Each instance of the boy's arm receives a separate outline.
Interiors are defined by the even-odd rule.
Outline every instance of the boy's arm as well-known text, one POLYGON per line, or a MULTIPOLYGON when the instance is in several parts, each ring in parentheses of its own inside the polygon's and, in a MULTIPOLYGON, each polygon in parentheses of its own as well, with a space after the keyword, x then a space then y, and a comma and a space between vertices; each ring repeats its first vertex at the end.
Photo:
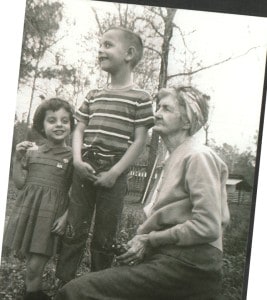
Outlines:
POLYGON ((135 138, 133 142, 129 148, 127 150, 123 156, 118 163, 113 166, 111 170, 118 176, 122 174, 129 166, 131 166, 143 151, 146 144, 147 134, 148 129, 146 127, 142 126, 141 127, 137 127, 135 130, 135 138))
POLYGON ((95 185, 100 185, 106 187, 112 187, 118 177, 119 176, 131 165, 132 165, 137 158, 142 152, 143 151, 146 144, 147 133, 148 129, 144 126, 140 126, 135 129, 135 140, 127 150, 123 156, 109 171, 100 173, 98 178, 95 182, 95 185))
POLYGON ((74 164, 77 162, 82 161, 81 152, 83 141, 83 136, 86 125, 82 122, 78 122, 74 130, 73 135, 72 143, 73 159, 74 164))
POLYGON ((94 169, 87 163, 82 160, 82 156, 81 152, 83 143, 83 139, 84 131, 86 127, 86 124, 80 121, 77 124, 75 129, 73 133, 73 140, 72 144, 73 156, 73 163, 74 167, 82 178, 88 179, 94 181, 96 180, 96 176, 94 174, 94 169))

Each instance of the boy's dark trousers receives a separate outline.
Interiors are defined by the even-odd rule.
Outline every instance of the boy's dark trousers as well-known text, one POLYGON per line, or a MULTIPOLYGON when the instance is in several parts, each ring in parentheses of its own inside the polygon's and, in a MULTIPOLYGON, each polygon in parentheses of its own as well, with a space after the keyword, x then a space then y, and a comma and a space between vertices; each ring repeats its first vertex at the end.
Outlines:
POLYGON ((120 221, 123 205, 123 199, 126 192, 127 182, 127 176, 123 173, 116 181, 112 188, 106 188, 94 186, 92 181, 86 180, 82 180, 74 170, 73 183, 71 193, 71 198, 69 208, 66 231, 64 235, 57 265, 56 276, 63 281, 67 282, 74 278, 82 258, 95 209, 95 221, 92 239, 90 244, 91 260, 91 271, 97 271, 110 267, 114 256, 111 250, 111 246, 114 242, 118 225, 120 221))

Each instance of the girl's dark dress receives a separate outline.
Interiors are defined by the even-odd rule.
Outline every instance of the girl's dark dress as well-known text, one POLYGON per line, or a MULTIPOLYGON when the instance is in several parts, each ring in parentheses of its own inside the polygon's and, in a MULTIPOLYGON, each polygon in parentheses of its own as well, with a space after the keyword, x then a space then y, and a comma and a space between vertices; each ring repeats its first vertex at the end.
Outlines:
POLYGON ((41 146, 36 150, 28 150, 26 156, 25 167, 28 171, 26 182, 24 188, 18 192, 17 199, 11 215, 8 222, 3 241, 3 246, 14 250, 22 254, 35 253, 51 256, 56 253, 57 243, 57 236, 51 233, 51 229, 56 219, 64 214, 68 205, 68 191, 71 183, 72 171, 72 155, 70 147, 52 147, 46 144, 41 146))

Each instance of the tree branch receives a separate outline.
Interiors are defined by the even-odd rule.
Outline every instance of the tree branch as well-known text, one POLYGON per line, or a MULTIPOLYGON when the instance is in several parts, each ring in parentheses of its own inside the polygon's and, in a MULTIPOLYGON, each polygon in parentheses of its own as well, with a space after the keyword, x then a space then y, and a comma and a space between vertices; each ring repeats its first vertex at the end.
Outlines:
POLYGON ((163 10, 161 6, 159 9, 159 12, 160 10, 159 14, 162 18, 165 22, 166 16, 164 16, 163 10))
POLYGON ((189 72, 184 72, 171 75, 170 74, 167 78, 167 80, 170 80, 172 78, 180 76, 185 76, 192 75, 204 70, 209 69, 211 68, 227 62, 231 60, 233 60, 241 57, 246 55, 251 51, 263 46, 256 46, 249 49, 244 53, 233 57, 229 57, 223 60, 213 64, 206 66, 200 68, 189 72))
POLYGON ((125 25, 129 22, 127 22, 128 11, 129 7, 127 3, 125 11, 125 16, 124 23, 125 25))
POLYGON ((154 23, 150 20, 146 20, 146 18, 145 21, 147 21, 151 26, 153 30, 154 28, 154 30, 160 37, 164 38, 164 34, 163 34, 160 32, 158 30, 154 23))
POLYGON ((147 22, 150 26, 151 24, 152 29, 162 38, 164 38, 164 35, 158 31, 158 30, 154 23, 150 20, 146 18, 142 17, 136 17, 135 22, 139 20, 147 22))
POLYGON ((188 51, 188 52, 192 54, 193 53, 188 47, 185 40, 184 35, 184 34, 179 26, 174 23, 173 24, 173 28, 179 29, 178 30, 182 39, 183 43, 185 47, 188 51))
POLYGON ((144 48, 145 48, 152 51, 156 53, 161 57, 162 55, 163 54, 159 51, 149 46, 144 46, 144 48))
POLYGON ((145 8, 148 12, 152 12, 156 15, 160 17, 164 20, 165 16, 164 16, 162 8, 160 6, 159 10, 155 7, 145 7, 145 8))
POLYGON ((99 28, 100 33, 102 36, 103 32, 102 27, 100 21, 98 17, 98 15, 94 7, 91 7, 91 8, 93 12, 97 23, 99 28))
POLYGON ((121 7, 120 3, 118 3, 117 7, 119 20, 120 24, 120 26, 123 26, 124 25, 123 22, 122 18, 121 7))

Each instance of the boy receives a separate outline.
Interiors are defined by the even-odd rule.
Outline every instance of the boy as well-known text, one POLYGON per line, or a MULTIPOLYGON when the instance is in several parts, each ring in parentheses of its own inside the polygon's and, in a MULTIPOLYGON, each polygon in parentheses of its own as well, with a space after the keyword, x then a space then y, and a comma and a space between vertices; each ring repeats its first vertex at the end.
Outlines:
POLYGON ((94 230, 91 245, 91 271, 96 271, 110 267, 113 259, 111 247, 114 241, 123 206, 123 200, 126 190, 126 173, 128 168, 137 158, 144 149, 148 129, 153 126, 154 120, 151 100, 148 93, 136 87, 132 80, 132 70, 142 58, 143 50, 142 40, 138 35, 127 29, 118 27, 112 27, 103 34, 99 51, 99 61, 101 69, 109 73, 111 79, 110 84, 102 89, 89 92, 86 99, 76 113, 77 125, 73 135, 73 161, 75 170, 68 216, 68 223, 57 268, 57 277, 64 281, 68 281, 75 277, 76 271, 80 263, 88 232, 91 225, 94 209, 95 211, 95 219, 94 230))

